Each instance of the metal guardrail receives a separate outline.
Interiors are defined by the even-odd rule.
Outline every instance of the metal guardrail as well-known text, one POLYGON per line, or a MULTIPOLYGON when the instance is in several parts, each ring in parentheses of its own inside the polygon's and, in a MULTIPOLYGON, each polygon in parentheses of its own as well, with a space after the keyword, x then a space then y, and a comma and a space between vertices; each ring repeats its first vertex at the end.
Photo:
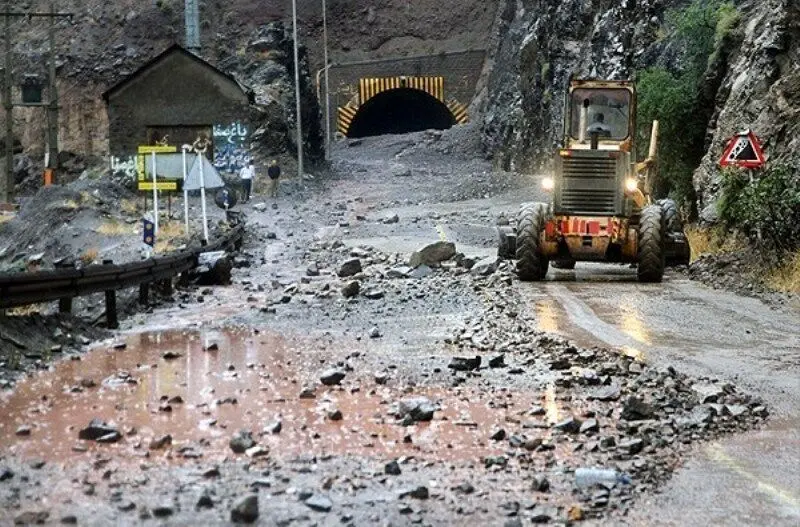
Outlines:
POLYGON ((116 300, 116 290, 139 286, 139 301, 146 304, 151 283, 168 281, 167 288, 171 288, 171 279, 197 266, 200 254, 210 252, 225 250, 240 246, 244 233, 244 224, 239 224, 223 236, 209 244, 142 261, 119 265, 113 264, 97 264, 78 269, 71 268, 22 273, 0 273, 0 310, 58 300, 60 312, 70 312, 73 298, 101 292, 106 293, 106 316, 109 327, 117 327, 116 300))

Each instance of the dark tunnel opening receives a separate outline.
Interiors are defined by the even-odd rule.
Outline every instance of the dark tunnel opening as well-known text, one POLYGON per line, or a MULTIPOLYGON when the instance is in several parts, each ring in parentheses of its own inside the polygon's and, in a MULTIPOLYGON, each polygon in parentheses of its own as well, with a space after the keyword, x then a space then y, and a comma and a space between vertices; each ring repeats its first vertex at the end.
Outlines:
POLYGON ((388 134, 400 134, 431 129, 437 129, 441 130, 449 128, 456 124, 454 117, 446 105, 433 96, 421 90, 408 88, 399 88, 382 92, 374 96, 361 106, 353 119, 347 135, 352 138, 357 138, 388 134))

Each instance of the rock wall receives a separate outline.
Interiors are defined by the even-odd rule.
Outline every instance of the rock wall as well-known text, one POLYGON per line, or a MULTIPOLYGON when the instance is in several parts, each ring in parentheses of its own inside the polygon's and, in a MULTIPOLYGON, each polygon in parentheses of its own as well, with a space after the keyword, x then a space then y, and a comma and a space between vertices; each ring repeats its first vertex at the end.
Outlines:
MULTIPOLYGON (((654 66, 663 66, 673 70, 681 67, 681 53, 671 46, 663 31, 665 11, 688 4, 688 0, 566 0, 558 3, 541 0, 507 0, 502 7, 494 28, 496 45, 491 56, 493 67, 487 82, 485 98, 481 99, 483 143, 487 153, 501 168, 523 171, 546 170, 561 139, 564 95, 570 75, 618 79, 631 77, 636 70, 654 66)), ((739 38, 733 40, 724 60, 713 63, 700 90, 714 109, 709 124, 704 158, 694 177, 702 218, 713 220, 719 181, 717 162, 728 139, 739 130, 750 128, 763 140, 770 163, 796 162, 796 153, 800 146, 800 2, 796 0, 767 0, 756 2, 735 2, 742 13, 739 38)))
POLYGON ((701 219, 713 222, 716 218, 716 199, 718 195, 720 175, 717 163, 729 138, 741 130, 752 129, 763 143, 768 164, 792 164, 800 169, 800 160, 797 155, 800 150, 800 3, 796 0, 767 0, 744 4, 741 28, 743 34, 738 46, 729 56, 727 69, 715 99, 715 112, 709 124, 709 139, 708 150, 693 179, 697 190, 701 219))
POLYGON ((488 154, 504 169, 535 170, 548 165, 561 136, 564 98, 570 76, 615 79, 629 79, 636 69, 670 60, 665 44, 659 40, 664 14, 667 9, 685 4, 687 0, 565 0, 561 2, 542 0, 506 0, 494 30, 500 34, 493 55, 494 68, 489 78, 483 119, 484 145, 488 154))

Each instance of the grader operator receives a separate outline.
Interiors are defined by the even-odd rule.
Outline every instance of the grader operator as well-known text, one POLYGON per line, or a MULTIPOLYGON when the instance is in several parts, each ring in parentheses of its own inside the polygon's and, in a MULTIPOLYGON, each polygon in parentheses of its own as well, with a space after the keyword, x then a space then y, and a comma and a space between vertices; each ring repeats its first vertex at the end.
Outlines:
POLYGON ((499 227, 499 257, 516 258, 519 277, 526 282, 545 279, 550 262, 560 268, 573 268, 576 261, 599 261, 637 264, 638 280, 645 282, 661 282, 666 263, 689 263, 689 250, 675 203, 671 199, 653 202, 650 191, 655 172, 655 159, 659 122, 653 122, 648 156, 644 162, 636 163, 636 91, 632 81, 571 80, 565 107, 563 148, 556 153, 554 176, 543 179, 542 186, 552 197, 551 202, 524 204, 519 211, 516 226, 499 227))

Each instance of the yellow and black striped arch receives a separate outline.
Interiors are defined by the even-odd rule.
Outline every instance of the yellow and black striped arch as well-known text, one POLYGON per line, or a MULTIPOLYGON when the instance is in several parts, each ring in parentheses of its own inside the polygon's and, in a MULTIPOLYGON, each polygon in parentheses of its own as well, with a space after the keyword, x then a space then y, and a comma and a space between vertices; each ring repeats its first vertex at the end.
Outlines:
POLYGON ((360 79, 359 88, 359 104, 363 105, 370 99, 380 93, 394 89, 407 88, 415 89, 423 91, 444 102, 444 77, 438 77, 396 76, 398 77, 366 78, 360 79))
POLYGON ((397 76, 395 77, 366 77, 359 80, 359 95, 357 103, 352 100, 345 105, 337 108, 337 130, 346 137, 352 123, 361 106, 380 93, 396 89, 406 88, 415 89, 426 92, 446 105, 453 116, 455 123, 462 124, 469 120, 466 105, 454 99, 445 100, 444 78, 435 76, 428 77, 414 76, 397 76))

